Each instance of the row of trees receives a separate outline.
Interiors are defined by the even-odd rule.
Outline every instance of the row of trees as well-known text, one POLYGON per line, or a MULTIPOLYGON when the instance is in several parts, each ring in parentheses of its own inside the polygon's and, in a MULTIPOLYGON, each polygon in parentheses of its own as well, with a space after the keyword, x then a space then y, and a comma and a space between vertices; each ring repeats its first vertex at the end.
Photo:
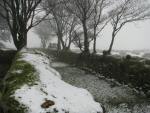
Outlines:
MULTIPOLYGON (((50 14, 46 21, 45 22, 49 21, 49 25, 52 31, 51 32, 55 33, 58 39, 58 50, 62 49, 64 50, 68 50, 73 42, 77 47, 79 47, 82 52, 89 53, 89 46, 90 42, 94 40, 94 52, 96 52, 96 41, 97 37, 100 32, 108 22, 108 18, 107 15, 103 14, 102 15, 102 10, 106 8, 109 3, 109 1, 107 0, 49 0, 42 4, 46 12, 50 12, 50 14)), ((39 29, 37 29, 38 33, 40 32, 39 29)))
POLYGON ((48 27, 50 28, 49 35, 48 33, 44 33, 41 37, 45 36, 48 38, 44 38, 47 40, 50 35, 53 35, 50 37, 52 37, 56 36, 58 40, 58 50, 63 49, 63 50, 67 50, 69 49, 71 44, 73 44, 80 48, 81 51, 88 54, 90 50, 89 51, 89 46, 93 41, 93 53, 96 53, 96 45, 97 39, 102 30, 104 29, 107 24, 111 24, 112 28, 113 28, 112 33, 112 40, 109 47, 108 51, 105 52, 105 54, 110 54, 114 43, 114 40, 117 34, 122 28, 122 27, 128 23, 146 20, 149 19, 150 15, 150 9, 149 5, 150 5, 148 0, 48 0, 42 3, 42 5, 43 9, 47 12, 49 12, 49 14, 45 21, 42 22, 36 29, 37 33, 41 35, 43 28, 47 32, 48 27), (46 23, 45 26, 44 25, 43 27, 44 23, 46 23))
POLYGON ((80 48, 83 53, 87 54, 90 52, 89 47, 92 41, 93 47, 93 53, 96 53, 96 43, 100 33, 104 29, 107 24, 111 24, 113 29, 112 34, 112 39, 109 50, 105 53, 110 54, 113 46, 114 40, 117 34, 121 29, 125 25, 128 23, 145 20, 149 19, 150 15, 150 9, 148 0, 0 0, 0 10, 1 8, 0 16, 5 20, 7 24, 13 39, 15 45, 18 50, 27 45, 27 34, 30 29, 40 23, 40 25, 36 27, 36 33, 38 33, 41 38, 44 47, 46 47, 47 40, 49 40, 49 37, 54 37, 58 40, 57 44, 58 50, 69 50, 72 43, 73 44, 80 48), (42 12, 45 14, 41 14, 39 18, 38 14, 42 12))

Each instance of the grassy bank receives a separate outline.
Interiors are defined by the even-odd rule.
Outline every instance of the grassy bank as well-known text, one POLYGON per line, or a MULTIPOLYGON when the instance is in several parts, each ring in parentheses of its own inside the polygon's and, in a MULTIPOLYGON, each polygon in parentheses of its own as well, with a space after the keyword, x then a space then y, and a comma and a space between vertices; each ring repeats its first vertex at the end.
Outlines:
POLYGON ((26 109, 24 105, 20 105, 20 103, 14 99, 13 95, 15 91, 16 90, 23 86, 25 84, 30 85, 32 86, 37 79, 35 76, 35 70, 33 66, 27 62, 23 60, 21 60, 22 56, 21 53, 17 53, 13 59, 12 65, 11 66, 9 70, 3 79, 1 83, 3 85, 1 85, 2 87, 0 91, 0 104, 1 112, 4 113, 24 113, 26 109))

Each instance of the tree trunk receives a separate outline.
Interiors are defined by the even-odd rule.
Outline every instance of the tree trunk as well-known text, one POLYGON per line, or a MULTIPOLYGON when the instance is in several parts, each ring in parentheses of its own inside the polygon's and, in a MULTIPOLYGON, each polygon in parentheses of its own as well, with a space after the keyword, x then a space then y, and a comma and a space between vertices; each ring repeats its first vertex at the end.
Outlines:
POLYGON ((41 40, 42 46, 45 50, 46 47, 46 40, 44 39, 47 39, 43 37, 41 40))
POLYGON ((69 35, 69 42, 67 48, 69 50, 70 50, 71 42, 72 44, 71 35, 69 35))
POLYGON ((87 30, 86 21, 85 20, 81 23, 83 24, 84 38, 84 52, 85 54, 89 54, 89 43, 87 30))
POLYGON ((17 50, 19 49, 19 47, 17 39, 17 34, 13 33, 12 32, 12 36, 14 44, 17 50))
POLYGON ((25 32, 21 33, 19 37, 20 37, 20 39, 18 43, 19 43, 19 50, 23 49, 22 48, 27 46, 27 32, 23 31, 25 32))
POLYGON ((96 48, 96 29, 94 29, 94 36, 93 49, 93 54, 96 54, 97 53, 96 48))
POLYGON ((13 29, 10 28, 10 31, 12 35, 13 39, 13 41, 18 51, 22 49, 23 47, 27 46, 27 33, 26 24, 22 22, 20 22, 22 20, 17 20, 19 21, 19 26, 20 24, 21 28, 16 25, 17 23, 14 19, 13 23, 12 27, 13 25, 13 29))
POLYGON ((96 38, 94 38, 93 50, 93 54, 96 54, 97 53, 96 48, 96 38))
POLYGON ((58 40, 57 45, 57 51, 60 51, 61 49, 61 43, 59 37, 58 39, 57 42, 58 40))
POLYGON ((27 47, 27 32, 25 32, 24 35, 24 46, 22 47, 27 47))
POLYGON ((27 46, 27 32, 23 32, 25 33, 19 33, 18 38, 17 35, 14 35, 13 37, 14 43, 18 51, 20 51, 22 48, 27 46))
MULTIPOLYGON (((62 49, 66 49, 65 48, 65 44, 63 40, 63 35, 60 31, 57 35, 59 43, 58 41, 59 45, 60 44, 59 46, 61 47, 62 45, 62 49)), ((61 48, 59 48, 60 49, 61 51, 61 48)))
POLYGON ((64 48, 66 47, 64 42, 62 38, 62 35, 60 35, 60 40, 62 47, 62 49, 66 49, 64 48))
POLYGON ((111 54, 112 48, 114 43, 115 35, 115 31, 113 31, 112 36, 112 38, 111 43, 107 52, 107 54, 111 54))
POLYGON ((16 48, 17 49, 17 51, 20 51, 22 48, 27 46, 27 35, 25 34, 25 35, 20 35, 20 36, 19 35, 17 40, 17 36, 15 35, 12 36, 13 37, 13 41, 16 48), (18 40, 19 39, 19 40, 18 40))

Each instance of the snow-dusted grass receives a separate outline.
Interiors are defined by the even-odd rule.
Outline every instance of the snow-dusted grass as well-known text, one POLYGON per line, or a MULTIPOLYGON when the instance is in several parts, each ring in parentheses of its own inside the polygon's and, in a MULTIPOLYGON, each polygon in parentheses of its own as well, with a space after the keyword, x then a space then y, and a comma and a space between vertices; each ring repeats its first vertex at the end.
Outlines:
MULTIPOLYGON (((102 76, 98 75, 94 75, 87 73, 86 72, 82 70, 71 66, 66 66, 68 67, 55 67, 57 71, 59 71, 62 76, 62 79, 67 82, 77 87, 81 87, 87 89, 94 97, 99 103, 100 101, 105 108, 106 112, 107 113, 150 113, 150 103, 140 95, 134 91, 135 90, 125 85, 122 85, 113 79, 108 79, 102 76)), ((54 59, 53 62, 55 62, 54 59)), ((57 64, 57 61, 56 62, 57 64)))
MULTIPOLYGON (((59 73, 49 66, 50 65, 49 60, 46 56, 45 54, 37 52, 25 52, 25 51, 21 53, 23 57, 18 60, 27 62, 35 68, 36 72, 35 75, 40 79, 36 82, 38 83, 31 86, 26 84, 21 86, 19 90, 18 88, 12 96, 13 97, 21 104, 25 105, 27 109, 27 113, 56 113, 54 112, 63 113, 102 113, 102 109, 99 103, 98 103, 94 101, 92 96, 87 90, 80 88, 75 87, 61 80, 61 77, 59 73), (46 109, 44 109, 40 106, 45 102, 46 98, 48 100, 54 101, 55 104, 46 109)), ((16 71, 17 73, 21 73, 21 71, 16 71)))

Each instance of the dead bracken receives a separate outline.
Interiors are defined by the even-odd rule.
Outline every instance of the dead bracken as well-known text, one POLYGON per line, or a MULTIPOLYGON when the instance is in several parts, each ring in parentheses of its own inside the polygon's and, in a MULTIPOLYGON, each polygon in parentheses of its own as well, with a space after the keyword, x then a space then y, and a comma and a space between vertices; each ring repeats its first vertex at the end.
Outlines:
POLYGON ((50 100, 45 100, 45 102, 40 106, 43 108, 49 108, 51 106, 55 105, 54 101, 50 100))

